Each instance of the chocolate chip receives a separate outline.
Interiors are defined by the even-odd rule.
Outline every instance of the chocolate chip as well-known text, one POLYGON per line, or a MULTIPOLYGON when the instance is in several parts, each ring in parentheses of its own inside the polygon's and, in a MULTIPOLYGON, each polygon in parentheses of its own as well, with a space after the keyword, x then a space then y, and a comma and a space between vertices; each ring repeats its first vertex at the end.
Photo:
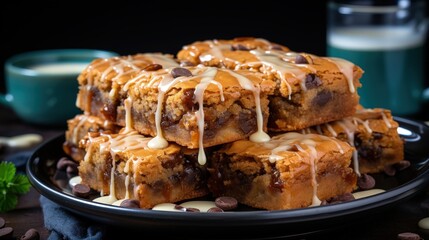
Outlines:
POLYGON ((217 207, 213 207, 209 209, 208 208, 207 212, 224 212, 221 208, 217 207))
POLYGON ((275 50, 283 50, 283 48, 279 45, 272 45, 271 44, 270 49, 275 50))
POLYGON ((333 201, 342 202, 346 202, 350 201, 355 200, 355 199, 352 193, 344 193, 346 194, 339 195, 333 198, 333 201))
POLYGON ((313 98, 312 103, 314 105, 318 107, 321 107, 325 105, 334 98, 332 92, 324 90, 317 93, 316 97, 313 98))
POLYGON ((410 161, 404 160, 403 160, 399 162, 394 164, 394 166, 397 171, 401 171, 407 168, 411 165, 410 161))
POLYGON ((306 77, 305 81, 305 85, 307 89, 312 89, 317 87, 323 84, 322 83, 322 82, 319 77, 318 77, 314 74, 308 74, 306 77))
POLYGON ((59 159, 56 166, 58 170, 66 170, 68 166, 72 165, 76 165, 77 167, 77 163, 70 159, 66 157, 63 157, 59 159))
POLYGON ((20 240, 38 240, 40 239, 40 235, 38 231, 36 229, 32 228, 28 230, 27 231, 23 236, 21 236, 20 240))
POLYGON ((189 61, 185 60, 184 60, 180 62, 180 66, 183 67, 188 67, 195 66, 195 64, 189 61))
POLYGON ((72 192, 75 196, 85 198, 89 197, 91 190, 88 185, 82 184, 75 184, 77 185, 73 186, 72 192))
POLYGON ((163 66, 159 64, 151 64, 147 66, 142 70, 149 71, 156 71, 163 68, 163 66))
POLYGON ((305 57, 301 55, 297 55, 295 59, 295 63, 298 64, 307 64, 309 63, 305 57))
POLYGON ((12 227, 3 227, 5 228, 0 228, 0 239, 12 239, 14 230, 12 227))
POLYGON ((397 235, 397 239, 402 240, 420 240, 421 238, 418 234, 410 232, 403 232, 405 233, 400 233, 397 235))
POLYGON ((215 205, 225 211, 230 210, 237 208, 238 202, 235 198, 231 197, 227 197, 223 196, 224 197, 219 197, 215 199, 215 205))
POLYGON ((189 208, 186 208, 186 212, 199 212, 201 211, 197 208, 191 208, 193 207, 189 208))
POLYGON ((371 176, 367 174, 361 174, 361 176, 359 178, 357 183, 360 189, 365 190, 371 189, 374 188, 375 184, 375 179, 371 176))
POLYGON ((180 205, 176 205, 175 204, 174 209, 179 210, 185 212, 186 210, 186 208, 180 205))
POLYGON ((140 208, 140 204, 138 200, 134 199, 126 199, 122 201, 120 205, 121 207, 132 208, 140 208))
POLYGON ((243 133, 247 134, 257 129, 257 121, 255 115, 252 113, 239 112, 239 118, 238 120, 240 128, 243 132, 243 133))
POLYGON ((5 226, 5 222, 4 218, 0 217, 0 228, 3 228, 5 226))
POLYGON ((177 67, 171 70, 171 75, 175 78, 182 76, 189 77, 193 76, 193 75, 190 70, 189 70, 185 68, 177 67))
POLYGON ((231 45, 231 50, 236 51, 236 50, 245 51, 249 51, 249 49, 245 46, 241 44, 233 44, 235 45, 231 45))
POLYGON ((392 165, 387 165, 385 166, 384 167, 384 173, 389 176, 395 176, 396 172, 396 170, 394 166, 392 165))

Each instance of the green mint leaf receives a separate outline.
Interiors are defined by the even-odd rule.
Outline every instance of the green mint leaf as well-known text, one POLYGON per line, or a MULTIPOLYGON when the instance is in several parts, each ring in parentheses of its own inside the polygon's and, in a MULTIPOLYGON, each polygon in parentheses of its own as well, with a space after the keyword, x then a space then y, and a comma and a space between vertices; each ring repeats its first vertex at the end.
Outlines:
POLYGON ((12 181, 15 175, 16 171, 15 165, 13 163, 9 162, 1 162, 0 165, 0 182, 5 182, 7 183, 12 181))
POLYGON ((27 177, 24 175, 18 174, 20 175, 15 175, 15 176, 12 183, 10 185, 10 190, 12 193, 21 194, 27 193, 29 190, 31 185, 27 177))
POLYGON ((18 202, 18 198, 16 194, 10 193, 4 190, 0 190, 0 212, 6 212, 11 210, 15 208, 18 202))
POLYGON ((25 193, 29 191, 31 185, 30 184, 27 177, 21 174, 16 174, 16 168, 14 164, 9 162, 1 162, 0 165, 0 212, 5 212, 11 210, 15 208, 18 202, 18 196, 25 193))

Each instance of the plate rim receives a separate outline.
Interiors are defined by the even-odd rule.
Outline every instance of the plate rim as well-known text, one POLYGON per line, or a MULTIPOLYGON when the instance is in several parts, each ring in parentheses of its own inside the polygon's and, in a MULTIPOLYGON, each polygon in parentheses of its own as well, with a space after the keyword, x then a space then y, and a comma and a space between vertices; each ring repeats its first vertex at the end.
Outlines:
MULTIPOLYGON (((371 211, 387 207, 406 199, 418 193, 424 186, 429 184, 429 167, 421 172, 413 179, 403 184, 376 195, 344 203, 322 206, 285 210, 263 210, 232 212, 214 213, 198 213, 159 211, 147 209, 133 209, 93 202, 91 200, 79 198, 63 192, 58 189, 48 186, 43 179, 39 179, 36 170, 38 162, 38 153, 54 142, 65 138, 65 133, 60 134, 51 138, 40 145, 31 155, 27 162, 26 167, 27 176, 35 189, 43 196, 65 208, 79 215, 109 224, 112 223, 112 219, 106 217, 114 215, 116 218, 125 219, 129 219, 127 226, 130 224, 139 227, 147 223, 168 224, 164 222, 175 221, 178 227, 185 227, 191 224, 195 224, 199 226, 212 227, 214 222, 218 224, 214 227, 225 226, 230 227, 272 225, 298 224, 304 222, 318 222, 350 215, 367 213, 371 211)), ((394 117, 399 124, 403 123, 416 125, 422 129, 421 133, 427 131, 429 135, 429 126, 420 121, 399 117, 394 117)), ((427 162, 429 159, 429 153, 425 157, 427 162)))

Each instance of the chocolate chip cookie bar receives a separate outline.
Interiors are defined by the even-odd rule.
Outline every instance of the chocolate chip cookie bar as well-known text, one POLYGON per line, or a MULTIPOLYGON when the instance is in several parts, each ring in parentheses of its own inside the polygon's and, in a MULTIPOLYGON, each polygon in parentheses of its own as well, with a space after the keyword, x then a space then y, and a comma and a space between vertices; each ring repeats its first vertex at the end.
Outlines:
POLYGON ((206 179, 206 168, 198 163, 196 150, 189 150, 171 142, 165 149, 151 149, 146 146, 151 139, 139 134, 136 130, 124 129, 119 134, 101 134, 97 136, 93 135, 85 141, 86 155, 79 165, 79 175, 82 179, 82 183, 96 190, 109 199, 106 203, 111 203, 120 199, 135 199, 139 201, 140 208, 149 209, 157 204, 167 202, 174 202, 203 196, 208 194, 206 179))
POLYGON ((334 138, 315 134, 302 134, 295 132, 290 132, 274 136, 270 141, 263 143, 257 143, 246 140, 240 140, 226 145, 211 155, 208 164, 208 169, 210 173, 208 184, 210 190, 214 196, 230 196, 235 198, 241 203, 257 208, 272 210, 300 208, 320 205, 321 201, 340 195, 351 192, 356 189, 357 176, 350 166, 353 150, 349 144, 334 138))
POLYGON ((349 143, 356 148, 356 153, 354 157, 354 167, 357 173, 372 173, 383 172, 385 168, 398 163, 404 159, 404 142, 399 135, 397 129, 399 125, 393 118, 390 110, 380 108, 368 109, 360 108, 354 116, 345 118, 341 120, 327 123, 302 130, 303 133, 315 133, 338 138, 349 143))
POLYGON ((268 118, 268 95, 273 93, 275 89, 275 82, 263 78, 261 74, 246 70, 239 70, 235 71, 200 65, 195 67, 171 67, 167 65, 153 64, 132 74, 125 74, 127 70, 111 71, 107 60, 93 62, 79 77, 80 88, 77 101, 77 105, 87 113, 113 122, 124 127, 126 123, 126 111, 125 102, 129 101, 130 111, 130 125, 142 134, 157 138, 150 147, 161 148, 171 141, 190 148, 200 148, 213 146, 253 136, 258 141, 262 138, 269 138, 266 133, 268 118), (116 72, 125 72, 122 75, 116 72))
POLYGON ((353 115, 358 104, 359 98, 356 89, 361 86, 360 79, 363 73, 361 68, 343 59, 322 57, 306 53, 291 52, 287 47, 258 38, 237 38, 232 40, 218 40, 198 41, 185 46, 177 53, 177 58, 184 65, 193 65, 200 64, 236 70, 244 69, 262 73, 264 78, 276 81, 276 91, 269 96, 269 103, 270 113, 268 127, 270 131, 292 131, 353 115))

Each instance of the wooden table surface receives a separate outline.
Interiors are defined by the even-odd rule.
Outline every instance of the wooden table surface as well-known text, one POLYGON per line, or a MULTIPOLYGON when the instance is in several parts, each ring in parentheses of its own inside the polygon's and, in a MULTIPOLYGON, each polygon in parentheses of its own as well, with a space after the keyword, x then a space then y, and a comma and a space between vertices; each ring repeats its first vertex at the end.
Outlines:
MULTIPOLYGON (((424 231, 418 227, 418 221, 423 218, 429 216, 429 212, 420 206, 423 201, 429 199, 429 186, 427 188, 410 198, 387 209, 358 220, 352 227, 348 227, 340 228, 332 232, 319 236, 298 238, 301 239, 397 239, 397 234, 404 232, 412 232, 420 234, 422 238, 429 239, 429 233, 424 231)), ((14 236, 19 239, 29 228, 34 228, 38 230, 41 235, 41 239, 47 239, 49 235, 49 231, 44 227, 43 213, 39 203, 39 194, 33 187, 30 192, 20 198, 19 205, 16 209, 6 213, 0 213, 0 216, 6 220, 6 226, 14 228, 14 236)), ((65 126, 54 128, 34 126, 21 122, 11 110, 0 106, 0 136, 12 136, 29 133, 34 133, 41 134, 45 140, 62 133, 65 131, 65 126)), ((28 149, 4 149, 0 151, 0 159, 1 161, 11 154, 24 150, 31 150, 35 147, 28 149)), ((115 239, 109 234, 119 231, 121 229, 109 228, 107 236, 111 239, 115 239)))

